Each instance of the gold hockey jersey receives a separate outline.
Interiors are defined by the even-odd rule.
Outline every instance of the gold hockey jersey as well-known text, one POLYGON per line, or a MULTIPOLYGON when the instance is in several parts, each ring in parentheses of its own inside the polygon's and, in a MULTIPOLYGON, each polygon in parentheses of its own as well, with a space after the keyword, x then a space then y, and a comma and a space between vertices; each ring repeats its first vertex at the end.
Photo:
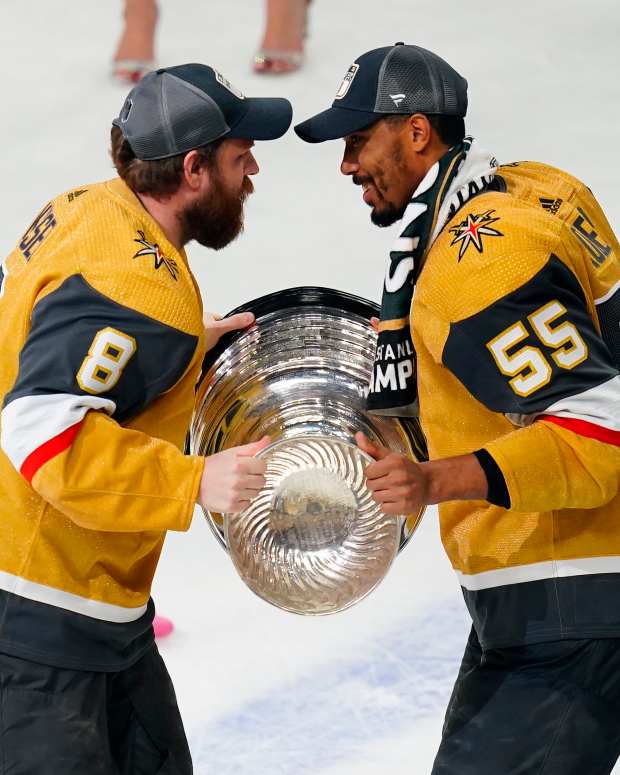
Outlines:
POLYGON ((474 197, 452 217, 430 250, 417 283, 412 306, 412 334, 417 357, 420 412, 432 459, 484 450, 492 457, 509 500, 507 508, 487 502, 451 502, 440 505, 441 538, 458 576, 481 643, 486 648, 565 638, 620 636, 620 373, 620 251, 616 238, 591 192, 571 175, 541 164, 526 162, 499 167, 494 189, 474 197))
POLYGON ((152 641, 150 587, 166 531, 189 528, 203 467, 202 458, 183 455, 182 450, 194 403, 194 392, 204 353, 201 297, 183 254, 175 248, 120 178, 61 194, 42 210, 11 254, 2 263, 0 273, 0 348, 2 353, 0 441, 0 651, 61 666, 105 670, 121 669, 139 657, 152 641))

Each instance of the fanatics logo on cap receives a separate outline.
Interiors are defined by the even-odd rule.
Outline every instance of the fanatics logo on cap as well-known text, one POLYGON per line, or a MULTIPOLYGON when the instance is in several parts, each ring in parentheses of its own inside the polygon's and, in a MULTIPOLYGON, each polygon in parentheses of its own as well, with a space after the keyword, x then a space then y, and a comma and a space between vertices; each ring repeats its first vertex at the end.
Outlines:
POLYGON ((389 95, 390 97, 393 101, 396 107, 399 107, 401 103, 405 100, 406 96, 403 92, 398 94, 391 94, 389 95))
POLYGON ((349 69, 345 75, 339 88, 335 96, 335 99, 341 99, 345 97, 348 92, 353 81, 359 69, 359 64, 354 63, 349 69))
POLYGON ((245 99, 244 94, 238 89, 234 86, 217 70, 213 68, 214 73, 217 81, 235 96, 239 99, 245 99))

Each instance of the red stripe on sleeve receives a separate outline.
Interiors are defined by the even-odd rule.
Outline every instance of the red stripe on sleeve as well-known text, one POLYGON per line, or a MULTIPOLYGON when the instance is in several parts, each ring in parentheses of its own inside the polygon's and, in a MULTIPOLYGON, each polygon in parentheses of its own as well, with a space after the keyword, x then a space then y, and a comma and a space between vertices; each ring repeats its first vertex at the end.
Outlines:
POLYGON ((79 429, 83 423, 83 419, 77 423, 69 427, 56 436, 46 442, 32 452, 25 460, 20 468, 20 472, 30 484, 32 479, 39 468, 51 459, 61 453, 71 445, 79 429))
POLYGON ((574 432, 579 435, 595 439, 616 446, 620 446, 620 431, 612 430, 581 419, 560 417, 551 415, 541 415, 539 419, 557 424, 574 432))

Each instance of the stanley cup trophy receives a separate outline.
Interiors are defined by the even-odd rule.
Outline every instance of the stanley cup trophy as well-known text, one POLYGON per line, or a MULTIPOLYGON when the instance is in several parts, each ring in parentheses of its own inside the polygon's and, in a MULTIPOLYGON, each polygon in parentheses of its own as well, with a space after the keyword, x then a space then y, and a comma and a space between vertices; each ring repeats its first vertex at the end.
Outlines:
POLYGON ((197 394, 196 408, 189 437, 189 449, 192 454, 208 455, 270 435, 272 443, 257 455, 267 462, 266 486, 241 514, 227 515, 204 512, 219 542, 227 549, 241 578, 258 596, 283 609, 300 614, 324 614, 338 612, 361 600, 383 579, 397 553, 406 545, 424 513, 392 517, 384 514, 365 484, 365 468, 372 459, 356 446, 353 434, 362 430, 372 441, 421 461, 427 459, 425 442, 417 420, 370 415, 364 406, 377 338, 369 321, 379 308, 367 300, 331 289, 303 287, 278 292, 252 301, 231 312, 252 311, 257 322, 247 330, 226 335, 207 356, 197 394))

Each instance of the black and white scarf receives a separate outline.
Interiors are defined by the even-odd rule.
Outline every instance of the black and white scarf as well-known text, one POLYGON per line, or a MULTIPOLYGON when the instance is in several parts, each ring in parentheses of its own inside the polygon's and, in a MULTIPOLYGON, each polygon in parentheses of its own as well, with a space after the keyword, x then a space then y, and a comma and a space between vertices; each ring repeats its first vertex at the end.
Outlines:
POLYGON ((488 187, 493 179, 498 162, 492 155, 478 148, 473 138, 467 136, 463 142, 453 147, 431 167, 414 193, 401 221, 403 228, 390 253, 384 284, 376 355, 367 400, 367 407, 372 413, 402 416, 416 416, 418 411, 416 381, 415 356, 411 336, 409 318, 415 282, 427 252, 447 222, 465 202, 488 187))

